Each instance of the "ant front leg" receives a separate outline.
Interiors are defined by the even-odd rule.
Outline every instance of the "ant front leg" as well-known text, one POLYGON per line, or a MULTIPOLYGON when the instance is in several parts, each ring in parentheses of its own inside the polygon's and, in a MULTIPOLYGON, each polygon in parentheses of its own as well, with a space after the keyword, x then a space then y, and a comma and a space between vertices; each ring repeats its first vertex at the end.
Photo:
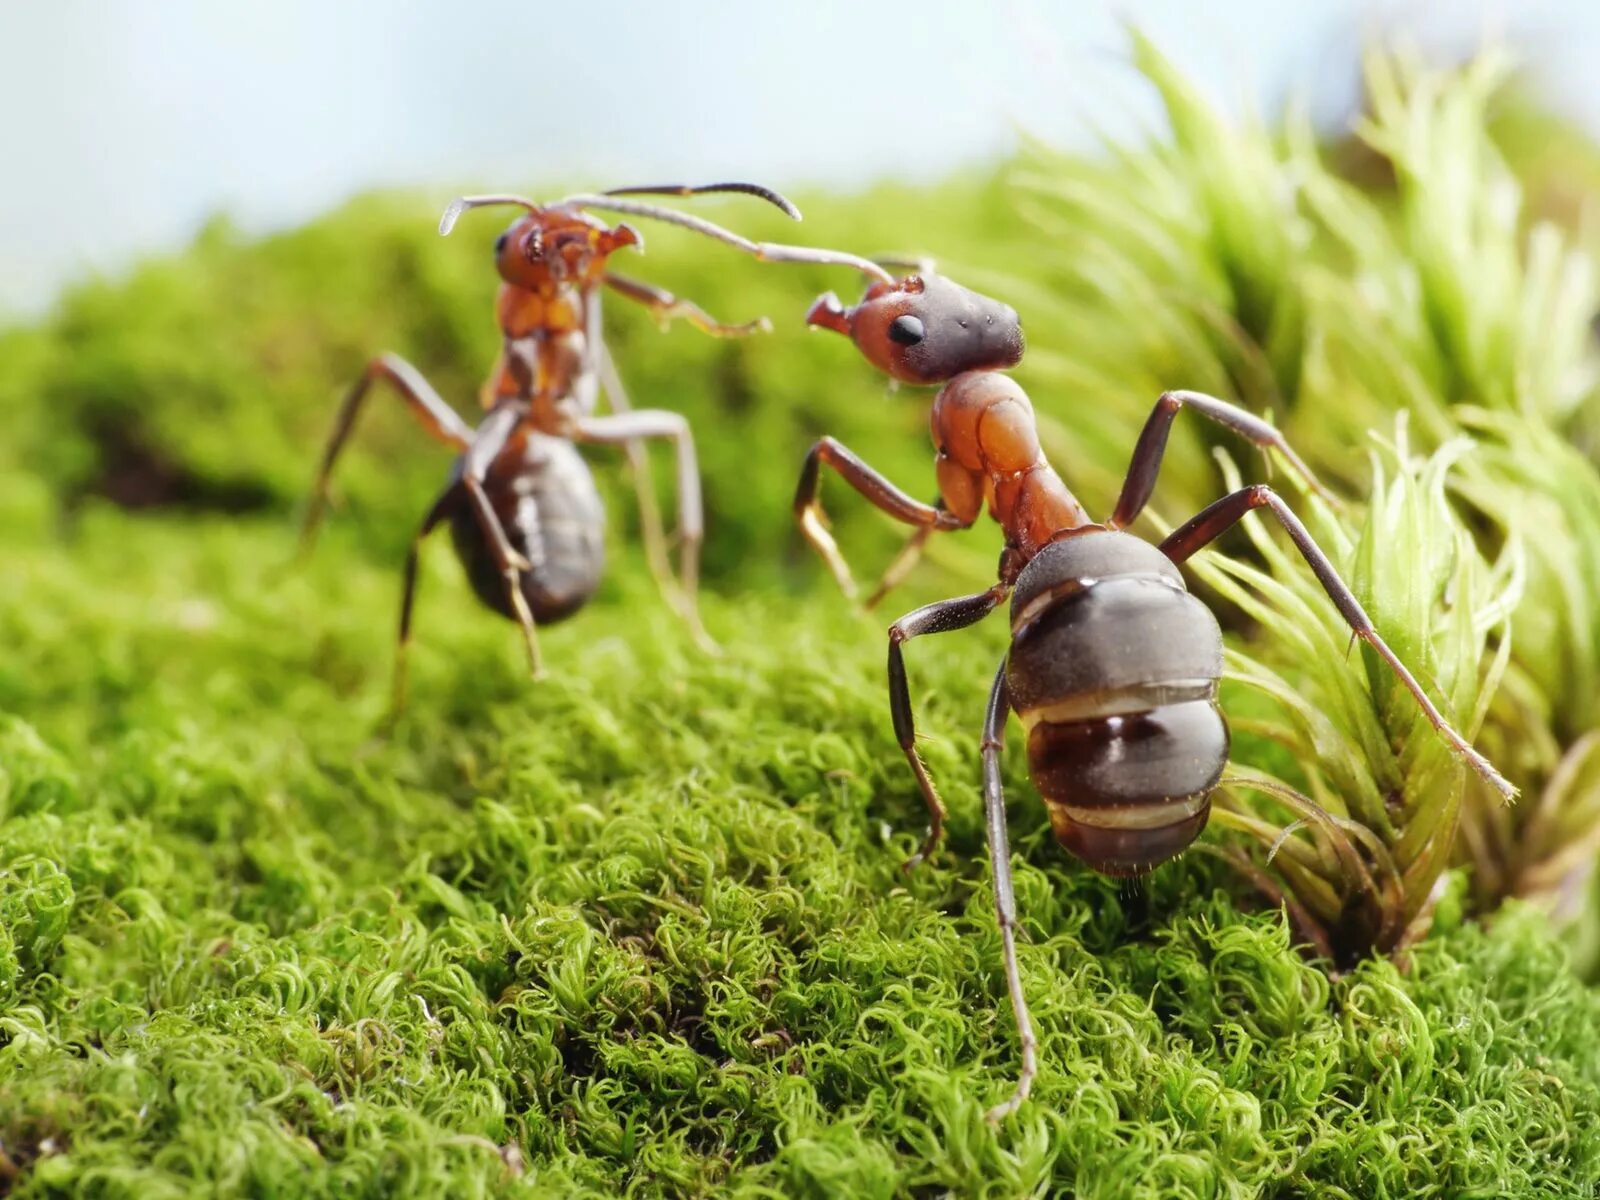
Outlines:
POLYGON ((1516 797, 1516 789, 1448 723, 1402 661, 1381 638, 1361 604, 1295 514, 1271 488, 1265 485, 1254 485, 1235 492, 1212 504, 1162 542, 1160 548, 1175 564, 1180 564, 1241 520, 1254 508, 1267 508, 1274 514, 1355 636, 1368 644, 1394 673, 1450 749, 1508 801, 1516 797))
POLYGON ((678 468, 677 491, 678 517, 677 522, 680 547, 680 585, 684 598, 683 615, 697 644, 708 653, 716 653, 718 648, 703 627, 697 607, 699 550, 703 537, 703 513, 699 474, 693 438, 687 419, 680 414, 663 410, 638 410, 601 417, 593 416, 581 418, 575 423, 574 433, 578 440, 600 444, 624 444, 637 439, 666 438, 674 442, 678 468))
POLYGON ((923 504, 899 489, 832 437, 824 437, 814 444, 805 461, 793 503, 793 511, 805 537, 826 562, 846 596, 853 598, 856 594, 855 583, 834 539, 828 531, 818 497, 821 465, 827 464, 868 501, 897 520, 932 532, 968 528, 972 522, 961 518, 941 506, 923 504))
MULTIPOLYGON (((920 560, 933 530, 932 526, 923 526, 914 530, 883 574, 877 586, 864 603, 863 607, 869 611, 873 610, 882 600, 908 576, 920 560)), ((943 507, 942 499, 935 502, 936 507, 943 507)))
POLYGON ((991 613, 1004 599, 1009 589, 1006 584, 998 584, 987 591, 973 595, 934 603, 918 609, 896 621, 888 631, 888 674, 891 714, 896 738, 914 773, 930 816, 930 828, 918 850, 902 865, 908 872, 927 858, 935 849, 942 836, 946 809, 915 745, 916 731, 902 649, 902 643, 922 635, 952 631, 971 626, 991 613))
POLYGON ((608 271, 603 278, 605 285, 621 295, 645 306, 663 326, 676 318, 685 320, 701 331, 715 337, 742 337, 758 332, 770 332, 771 322, 764 317, 736 325, 719 322, 694 303, 676 296, 671 292, 608 271))
POLYGON ((331 472, 371 387, 381 379, 390 382, 432 436, 464 452, 473 443, 474 432, 438 395, 419 371, 397 355, 383 354, 371 360, 345 397, 326 447, 302 524, 300 539, 302 553, 309 551, 326 505, 328 484, 331 472))
POLYGON ((1337 506, 1337 499, 1324 487, 1274 426, 1237 406, 1202 393, 1187 391, 1167 391, 1159 398, 1136 443, 1125 482, 1113 515, 1106 525, 1113 529, 1123 529, 1132 524, 1144 508, 1154 489, 1173 420, 1180 410, 1189 408, 1212 421, 1238 433, 1263 450, 1277 450, 1314 492, 1331 505, 1337 506))
POLYGON ((1002 660, 989 697, 981 748, 986 829, 990 852, 997 921, 1001 932, 1007 986, 1019 1036, 1022 1063, 1017 1082, 1011 1098, 987 1111, 986 1119, 994 1124, 1015 1112, 1028 1096, 1037 1070, 1037 1043, 1021 982, 1014 938, 1018 919, 1011 874, 1009 842, 1000 766, 1005 726, 1010 710, 1006 681, 1006 660, 1002 660))

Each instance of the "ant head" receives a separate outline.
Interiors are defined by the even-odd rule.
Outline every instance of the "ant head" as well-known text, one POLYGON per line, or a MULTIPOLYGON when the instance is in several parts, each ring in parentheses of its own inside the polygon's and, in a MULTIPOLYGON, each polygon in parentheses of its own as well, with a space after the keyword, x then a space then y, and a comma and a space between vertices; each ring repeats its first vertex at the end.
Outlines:
POLYGON ((930 272, 871 286, 859 304, 847 310, 831 292, 817 299, 807 316, 807 324, 828 328, 850 337, 869 361, 899 381, 914 384, 939 384, 967 371, 1003 369, 1013 366, 1023 357, 1024 339, 1015 309, 930 272))
POLYGON ((572 209, 535 208, 515 221, 495 242, 496 269, 507 284, 532 290, 549 283, 566 281, 587 282, 599 276, 609 255, 622 247, 642 245, 642 239, 632 227, 624 223, 611 228, 584 213, 572 209))
POLYGON ((845 263, 888 277, 885 270, 855 256, 785 247, 761 246, 697 216, 630 198, 636 195, 694 196, 709 193, 735 193, 753 196, 777 207, 792 219, 800 220, 800 211, 782 195, 758 184, 734 181, 699 185, 653 185, 619 188, 603 193, 574 195, 550 204, 541 204, 520 195, 501 193, 459 197, 446 207, 439 224, 440 235, 448 235, 464 212, 483 206, 513 205, 526 211, 495 242, 495 262, 502 279, 515 286, 536 290, 552 282, 598 283, 610 253, 627 246, 642 246, 642 239, 634 228, 622 222, 612 228, 583 210, 593 208, 646 217, 685 227, 757 255, 780 249, 805 255, 801 261, 845 263))

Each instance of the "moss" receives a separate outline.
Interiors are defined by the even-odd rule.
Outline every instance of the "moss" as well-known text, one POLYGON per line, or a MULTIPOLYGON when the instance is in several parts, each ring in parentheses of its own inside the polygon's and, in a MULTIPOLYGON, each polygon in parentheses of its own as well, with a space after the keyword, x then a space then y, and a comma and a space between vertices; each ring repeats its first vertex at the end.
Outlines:
POLYGON ((995 1134, 981 1120, 1017 1065, 968 775, 996 628, 912 657, 931 763, 955 796, 949 853, 905 880, 898 869, 922 823, 883 713, 879 639, 834 598, 717 597, 709 616, 729 655, 703 659, 632 572, 584 618, 549 632, 550 683, 527 686, 506 625, 481 615, 444 554, 431 556, 414 706, 389 737, 378 737, 395 579, 340 527, 304 573, 279 576, 291 532, 278 520, 131 516, 94 504, 65 546, 41 529, 14 554, 0 606, 5 724, 4 1018, 0 1143, 20 1170, 18 1193, 504 1194, 728 1191, 769 1196, 1074 1190, 1083 1195, 1576 1195, 1600 1167, 1600 1080, 1588 1042, 1600 1001, 1574 980, 1540 922, 1517 912, 1487 931, 1460 924, 1418 950, 1410 975, 1374 962, 1333 983, 1293 949, 1280 915, 1240 911, 1217 865, 1188 857, 1129 895, 1060 856, 1014 753, 1009 764, 1026 985, 1044 1043, 1037 1099, 995 1134))

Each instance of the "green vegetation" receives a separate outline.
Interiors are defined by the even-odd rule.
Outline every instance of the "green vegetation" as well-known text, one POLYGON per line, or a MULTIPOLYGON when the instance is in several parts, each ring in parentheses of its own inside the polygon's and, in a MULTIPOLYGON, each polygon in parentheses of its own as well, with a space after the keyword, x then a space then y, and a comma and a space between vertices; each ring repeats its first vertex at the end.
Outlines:
MULTIPOLYGON (((1491 807, 1374 663, 1354 652, 1302 565, 1261 525, 1196 564, 1227 622, 1236 777, 1203 846, 1132 890, 1085 872, 1056 849, 1014 743, 1006 759, 1026 987, 1043 1045, 1035 1098, 997 1131, 981 1120, 1016 1073, 977 803, 976 735, 1003 625, 915 644, 908 655, 927 759, 952 805, 947 849, 908 878, 898 870, 922 831, 921 800, 888 731, 881 619, 854 615, 790 531, 787 502, 806 443, 832 431, 910 487, 931 487, 922 394, 890 394, 839 339, 800 334, 797 317, 815 291, 856 287, 842 272, 763 267, 671 230, 646 229, 650 254, 631 267, 732 319, 770 313, 776 335, 721 343, 611 305, 613 344, 636 403, 687 412, 698 434, 710 516, 707 619, 726 656, 701 657, 647 580, 618 470, 593 455, 613 512, 613 569, 594 605, 542 638, 552 678, 528 685, 512 628, 477 607, 444 546, 425 556, 410 711, 383 729, 399 558, 447 463, 395 406, 376 400, 340 470, 341 507, 309 562, 292 565, 294 517, 339 390, 374 350, 400 350, 465 410, 494 352, 486 214, 437 239, 438 198, 368 198, 306 228, 253 243, 216 224, 183 257, 75 291, 43 325, 0 334, 0 528, 0 1188, 19 1195, 1076 1194, 1088 1196, 1587 1196, 1600 1178, 1600 996, 1575 973, 1551 906, 1582 916, 1595 827, 1600 521, 1590 263, 1554 226, 1527 227, 1505 155, 1482 134, 1498 76, 1493 62, 1447 78, 1376 59, 1368 146, 1391 171, 1358 189, 1305 132, 1237 131, 1138 47, 1172 114, 1173 141, 1090 163, 1032 150, 1002 177, 809 201, 799 230, 733 198, 704 208, 754 234, 885 251, 931 249, 956 277, 1016 299, 1031 335, 1023 371, 1064 476, 1103 512, 1141 421, 1163 386, 1203 387, 1275 413, 1307 458, 1356 503, 1337 514, 1290 493, 1403 657, 1526 790, 1518 809, 1491 807), (1225 856, 1294 898, 1351 968, 1334 974, 1225 856), (1305 825, 1287 787, 1336 818, 1305 825)), ((1199 426, 1180 425, 1155 507, 1177 522, 1261 463, 1199 426)), ((992 573, 998 535, 988 528, 942 540, 891 607, 955 593, 992 573)), ((827 505, 864 577, 896 535, 833 487, 827 505)))
MULTIPOLYGON (((1302 570, 1279 563, 1274 586, 1245 564, 1230 573, 1256 597, 1233 596, 1263 622, 1236 674, 1279 701, 1266 735, 1293 751, 1292 763, 1260 764, 1337 815, 1354 815, 1385 844, 1369 873, 1399 872, 1407 917, 1425 907, 1452 840, 1473 869, 1474 903, 1484 910, 1515 894, 1574 917, 1600 844, 1600 755, 1593 737, 1600 686, 1600 484, 1591 439, 1600 366, 1590 322, 1600 300, 1594 262, 1554 223, 1525 220, 1520 185, 1485 132, 1506 68, 1493 54, 1452 75, 1376 54, 1368 62, 1369 111, 1353 149, 1382 165, 1382 185, 1363 191, 1333 172, 1307 129, 1240 132, 1206 108, 1146 43, 1137 54, 1171 112, 1175 139, 1147 155, 1087 172, 1041 149, 1024 169, 1034 206, 1063 249, 1060 269, 1068 282, 1053 318, 1080 333, 1089 356, 1067 355, 1055 371, 1063 384, 1108 398, 1131 381, 1186 379, 1276 411, 1289 436, 1318 470, 1361 495, 1378 491, 1371 436, 1393 437, 1397 411, 1410 420, 1400 442, 1421 451, 1448 447, 1439 470, 1392 462, 1397 479, 1430 477, 1425 488, 1393 490, 1361 534, 1324 522, 1320 536, 1351 551, 1342 565, 1388 638, 1442 690, 1527 799, 1509 810, 1475 778, 1458 802, 1427 742, 1410 736, 1415 713, 1390 695, 1369 654, 1350 664, 1332 652, 1343 638, 1302 570), (1495 565, 1492 579, 1473 565, 1473 542, 1495 565), (1442 501, 1442 489, 1457 495, 1459 518, 1442 501), (1151 320, 1119 320, 1131 304, 1151 320), (1299 597, 1285 608, 1282 585, 1299 597)), ((1366 901, 1303 882, 1301 899, 1335 923, 1355 923, 1333 941, 1373 944, 1366 901)), ((1216 491, 1198 452, 1197 467, 1171 481, 1163 511, 1181 517, 1216 491)), ((1130 441, 1139 413, 1107 402, 1096 407, 1114 422, 1081 455, 1115 463, 1104 444, 1130 441)), ((1270 847, 1296 811, 1268 815, 1255 829, 1270 847)), ((1059 454, 1073 456, 1077 429, 1063 424, 1059 454)), ((1296 827, 1296 841, 1321 838, 1316 823, 1296 827)))

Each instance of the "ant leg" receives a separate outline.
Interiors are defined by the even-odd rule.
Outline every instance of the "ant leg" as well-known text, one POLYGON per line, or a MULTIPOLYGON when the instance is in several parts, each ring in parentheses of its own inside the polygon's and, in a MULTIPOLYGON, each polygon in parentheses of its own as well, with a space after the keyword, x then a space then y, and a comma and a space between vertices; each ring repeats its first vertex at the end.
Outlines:
POLYGON ((680 585, 684 598, 683 615, 697 644, 708 653, 718 653, 718 647, 704 629, 697 608, 699 549, 703 539, 703 514, 699 472, 692 434, 687 419, 680 414, 663 410, 638 410, 601 417, 581 417, 574 426, 577 440, 602 444, 623 444, 645 438, 664 438, 672 440, 675 446, 678 472, 677 485, 678 516, 677 523, 680 546, 680 585))
POLYGON ((818 497, 821 465, 825 464, 831 467, 860 494, 879 509, 905 524, 941 531, 967 528, 971 524, 940 506, 921 503, 899 489, 832 437, 823 437, 814 444, 806 458, 793 503, 793 511, 805 537, 826 562, 846 596, 854 597, 856 589, 849 569, 827 529, 818 497))
POLYGON ((488 471, 526 414, 522 406, 508 405, 492 411, 480 426, 462 459, 460 483, 472 504, 474 513, 507 586, 509 601, 523 635, 532 679, 542 678, 543 670, 535 623, 521 587, 520 572, 532 571, 532 565, 510 542, 483 485, 488 471))
POLYGON ((620 294, 647 307, 663 326, 675 318, 682 318, 703 332, 716 337, 740 337, 771 330, 771 323, 765 316, 739 325, 727 324, 717 321, 692 302, 681 298, 668 291, 608 271, 603 277, 604 284, 620 294))
POLYGON ((328 483, 333 468, 369 390, 379 380, 389 381, 430 433, 439 440, 464 451, 473 441, 473 431, 438 395, 420 372, 396 354, 384 354, 370 360, 362 374, 346 394, 325 450, 303 521, 300 538, 302 554, 309 551, 326 505, 328 483))
POLYGON ((891 714, 896 738, 914 773, 930 816, 930 829, 916 853, 902 865, 907 872, 926 859, 935 849, 942 836, 946 808, 915 746, 916 733, 908 683, 901 646, 904 642, 922 635, 962 629, 978 622, 1002 602, 1008 590, 1006 585, 998 584, 985 592, 926 605, 899 619, 888 629, 888 671, 891 714))
POLYGON ((454 484, 437 499, 412 539, 404 566, 402 594, 395 658, 391 712, 396 715, 404 709, 407 693, 407 653, 411 636, 412 619, 421 545, 424 540, 444 518, 450 515, 461 497, 459 492, 454 484))
POLYGON ((1237 406, 1202 393, 1187 391, 1167 391, 1159 398, 1136 443, 1125 482, 1113 515, 1106 525, 1113 529, 1126 528, 1139 516, 1152 494, 1173 420, 1179 411, 1186 407, 1215 422, 1238 433, 1263 450, 1276 449, 1313 490, 1328 503, 1337 505, 1337 499, 1320 482, 1274 426, 1237 406))
POLYGON ((994 1124, 1015 1112, 1027 1097, 1037 1070, 1037 1044, 1020 978, 1014 939, 1018 921, 1011 874, 1009 844, 1000 767, 1005 725, 1011 710, 1006 688, 1006 664, 1003 660, 990 693, 981 747, 986 828, 990 852, 997 920, 1001 933, 1007 986, 1019 1035, 1022 1064, 1012 1097, 988 1110, 985 1118, 994 1124))
POLYGON ((1238 522, 1251 510, 1264 507, 1273 512, 1356 637, 1369 644, 1416 700, 1425 717, 1455 754, 1508 800, 1515 797, 1516 789, 1446 721, 1409 670, 1382 639, 1359 602, 1295 514, 1275 492, 1267 485, 1254 485, 1235 492, 1214 503, 1169 536, 1159 547, 1175 563, 1180 564, 1238 522))
POLYGON ((877 586, 864 603, 864 608, 869 611, 873 609, 910 574, 921 558, 927 542, 933 531, 931 526, 922 526, 913 531, 882 576, 877 586))
MULTIPOLYGON (((660 510, 655 492, 646 449, 643 442, 633 439, 622 444, 639 510, 640 532, 649 569, 659 588, 671 606, 686 616, 687 609, 672 571, 660 510)), ((633 411, 609 348, 597 332, 594 336, 600 381, 613 412, 620 414, 633 411)))

